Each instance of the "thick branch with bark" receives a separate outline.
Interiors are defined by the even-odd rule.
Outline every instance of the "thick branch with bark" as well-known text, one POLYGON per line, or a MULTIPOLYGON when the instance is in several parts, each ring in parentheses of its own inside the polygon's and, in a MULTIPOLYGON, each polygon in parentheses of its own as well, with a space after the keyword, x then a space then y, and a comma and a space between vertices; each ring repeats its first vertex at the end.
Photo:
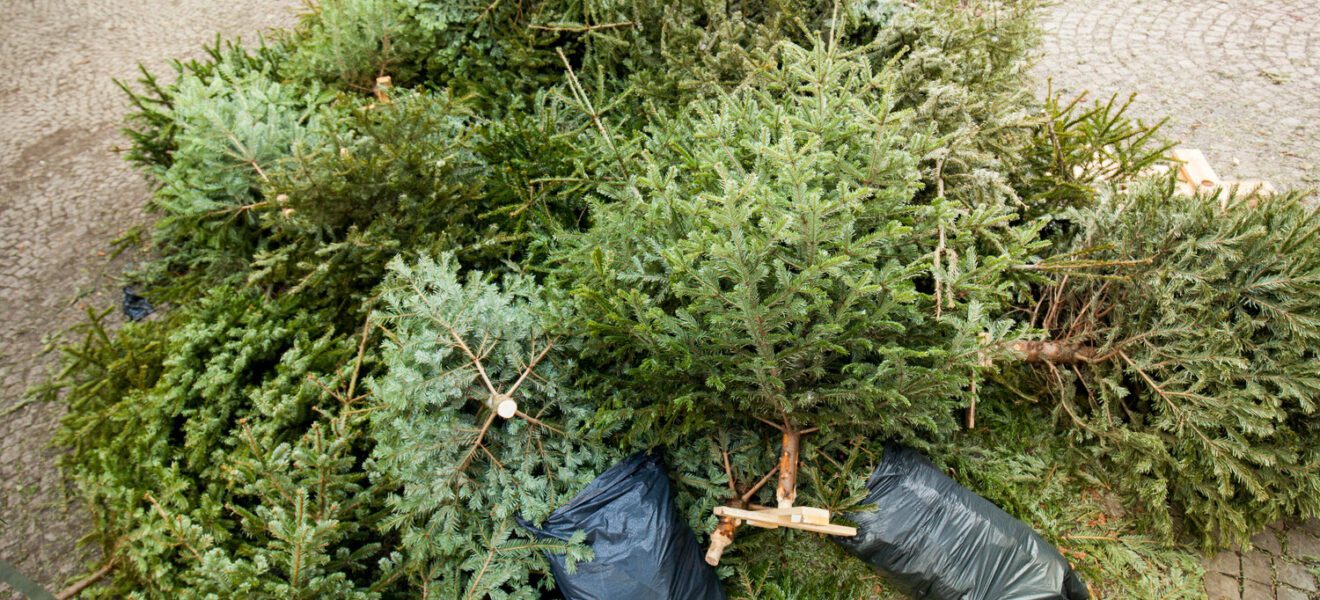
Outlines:
POLYGON ((801 436, 802 432, 789 426, 785 426, 782 430, 782 449, 778 467, 779 475, 776 496, 779 509, 792 507, 796 498, 797 478, 801 436))
POLYGON ((1093 346, 1050 341, 1019 341, 1011 343, 1011 348, 1024 360, 1028 362, 1046 362, 1058 364, 1068 364, 1091 363, 1102 360, 1097 351, 1093 346))

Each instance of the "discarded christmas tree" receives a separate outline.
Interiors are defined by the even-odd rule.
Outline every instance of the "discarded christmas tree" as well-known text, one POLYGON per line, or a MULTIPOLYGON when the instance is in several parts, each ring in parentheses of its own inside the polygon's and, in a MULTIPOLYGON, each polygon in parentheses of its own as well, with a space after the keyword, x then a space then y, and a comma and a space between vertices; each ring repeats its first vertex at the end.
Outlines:
MULTIPOLYGON (((1014 224, 1014 209, 1006 204, 962 205, 943 196, 941 161, 920 161, 936 146, 925 127, 894 108, 893 72, 872 68, 862 51, 844 51, 825 41, 813 49, 784 45, 781 67, 735 94, 693 107, 694 116, 652 136, 642 159, 627 165, 631 180, 593 208, 593 227, 567 244, 560 257, 561 282, 574 296, 577 326, 590 336, 582 351, 591 366, 613 376, 604 420, 629 419, 636 435, 656 434, 652 441, 703 435, 728 427, 775 427, 783 436, 775 498, 780 508, 792 507, 797 498, 801 435, 818 429, 846 436, 930 438, 948 434, 957 426, 953 414, 967 402, 980 346, 1009 334, 1007 323, 992 320, 1008 298, 1001 274, 1027 261, 1036 245, 1034 224, 1014 224), (919 195, 923 168, 936 183, 935 194, 919 195), (665 400, 652 397, 655 389, 667 389, 665 400), (672 143, 680 131, 686 142, 672 143)), ((726 517, 717 543, 727 543, 735 517, 726 517)), ((752 500, 740 494, 730 501, 735 510, 752 500)), ((821 515, 783 514, 815 521, 821 515)))
POLYGON ((1175 195, 1168 180, 1138 185, 1131 193, 1109 193, 1090 206, 1061 213, 1070 233, 1060 240, 1054 255, 1037 266, 1057 274, 1032 306, 1022 309, 1029 323, 1047 333, 1044 340, 1018 342, 1012 346, 1036 378, 1027 385, 1051 397, 1080 438, 1096 444, 1101 458, 1132 475, 1115 479, 1134 498, 1140 499, 1161 531, 1171 532, 1171 511, 1177 511, 1209 547, 1223 543, 1244 543, 1253 532, 1282 517, 1320 512, 1313 426, 1309 425, 1320 393, 1320 365, 1313 349, 1320 334, 1320 215, 1299 196, 1239 196, 1223 206, 1211 195, 1175 195))

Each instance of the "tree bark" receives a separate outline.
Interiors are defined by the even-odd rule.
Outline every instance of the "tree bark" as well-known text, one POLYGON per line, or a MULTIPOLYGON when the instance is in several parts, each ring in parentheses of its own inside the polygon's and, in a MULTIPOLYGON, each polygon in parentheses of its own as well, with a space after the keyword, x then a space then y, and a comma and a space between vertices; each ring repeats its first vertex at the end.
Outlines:
POLYGON ((779 474, 776 495, 779 508, 789 508, 793 506, 796 496, 801 431, 793 428, 786 424, 783 430, 782 439, 782 447, 778 470, 779 474))
POLYGON ((1011 344, 1012 349, 1020 355, 1026 362, 1047 362, 1059 364, 1075 364, 1097 362, 1097 351, 1093 346, 1050 341, 1018 341, 1011 344))

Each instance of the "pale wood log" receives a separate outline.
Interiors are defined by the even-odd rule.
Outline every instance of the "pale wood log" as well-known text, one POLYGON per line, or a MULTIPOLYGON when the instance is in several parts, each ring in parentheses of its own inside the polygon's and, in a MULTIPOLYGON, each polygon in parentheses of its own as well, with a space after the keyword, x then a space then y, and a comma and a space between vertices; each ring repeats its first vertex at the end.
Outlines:
POLYGON ((782 446, 781 455, 778 467, 779 477, 776 492, 777 503, 780 508, 788 508, 793 506, 796 498, 796 487, 800 449, 801 432, 786 424, 782 431, 782 446))
POLYGON ((1073 364, 1094 362, 1097 355, 1096 349, 1090 346, 1048 341, 1018 341, 1011 344, 1011 348, 1021 356, 1022 360, 1029 362, 1047 362, 1059 364, 1073 364))

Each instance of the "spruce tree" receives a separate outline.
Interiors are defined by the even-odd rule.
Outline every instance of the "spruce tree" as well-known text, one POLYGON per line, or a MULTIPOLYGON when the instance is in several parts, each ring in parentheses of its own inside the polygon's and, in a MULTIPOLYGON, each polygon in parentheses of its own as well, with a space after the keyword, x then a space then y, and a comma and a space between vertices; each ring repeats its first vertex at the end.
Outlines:
POLYGON ((1047 332, 1044 340, 1012 345, 1038 379, 1030 385, 1053 397, 1061 414, 1082 439, 1094 440, 1097 456, 1119 468, 1115 483, 1142 501, 1161 531, 1171 532, 1171 511, 1177 511, 1208 544, 1241 543, 1266 524, 1286 516, 1308 517, 1320 511, 1312 418, 1320 392, 1320 368, 1314 349, 1320 330, 1320 255, 1316 241, 1320 225, 1315 209, 1295 194, 1271 198, 1235 197, 1224 207, 1210 193, 1192 197, 1174 194, 1170 180, 1142 185, 1130 193, 1105 194, 1097 204, 1063 213, 1075 229, 1038 268, 1058 273, 1033 307, 1023 309, 1031 324, 1047 332))
MULTIPOLYGON (((602 404, 601 426, 629 421, 632 440, 647 444, 683 444, 729 427, 769 432, 764 423, 783 431, 776 495, 781 503, 795 500, 799 452, 846 453, 850 436, 897 437, 918 444, 949 434, 972 396, 982 348, 1016 335, 1009 322, 995 317, 1011 297, 1003 273, 1027 262, 1036 247, 1037 223, 1016 223, 1014 208, 1005 203, 963 204, 944 195, 936 160, 935 193, 920 199, 920 159, 938 145, 927 127, 893 107, 895 78, 891 69, 873 70, 863 51, 842 51, 826 40, 811 50, 788 44, 781 48, 781 67, 733 94, 692 107, 693 117, 653 131, 625 183, 592 207, 592 227, 559 250, 555 283, 572 293, 572 328, 589 333, 580 350, 602 404), (821 429, 824 448, 802 450, 800 434, 821 429)), ((826 490, 807 490, 809 500, 823 503, 826 490)))
POLYGON ((510 277, 497 286, 474 271, 460 277, 456 260, 447 254, 438 261, 424 258, 412 265, 396 259, 382 290, 383 309, 373 317, 389 331, 382 355, 389 375, 374 379, 371 389, 379 404, 372 414, 372 436, 378 441, 374 453, 384 475, 401 483, 400 493, 390 498, 386 528, 401 534, 401 557, 397 564, 425 598, 535 598, 550 582, 540 575, 548 569, 540 551, 567 553, 571 562, 591 556, 580 540, 567 544, 538 541, 518 525, 519 518, 539 523, 623 454, 604 446, 583 444, 590 437, 581 429, 590 412, 563 376, 570 365, 556 353, 555 340, 541 324, 542 301, 534 283, 524 277, 510 277))

